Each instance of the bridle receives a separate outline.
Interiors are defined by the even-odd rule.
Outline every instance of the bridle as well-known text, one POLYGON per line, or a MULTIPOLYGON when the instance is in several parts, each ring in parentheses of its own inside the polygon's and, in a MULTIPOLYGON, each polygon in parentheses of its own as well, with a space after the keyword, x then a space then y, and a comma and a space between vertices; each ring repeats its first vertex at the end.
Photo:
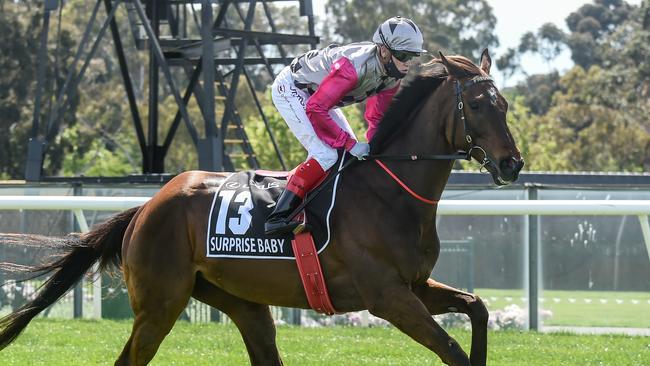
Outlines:
MULTIPOLYGON (((472 137, 470 127, 466 120, 462 93, 476 84, 487 82, 494 82, 490 76, 477 75, 464 82, 460 81, 454 77, 454 83, 456 102, 456 107, 454 116, 455 120, 460 119, 465 135, 464 139, 469 146, 466 150, 460 150, 454 154, 412 154, 408 155, 372 154, 367 156, 367 159, 399 160, 417 161, 420 160, 464 160, 471 161, 471 155, 474 150, 480 150, 483 154, 483 159, 480 163, 482 168, 491 163, 486 152, 481 146, 477 145, 472 137)), ((451 143, 454 144, 457 128, 456 121, 454 121, 451 143)))
MULTIPOLYGON (((483 154, 483 160, 479 163, 481 164, 480 169, 481 170, 487 165, 491 163, 485 150, 481 146, 477 145, 472 137, 470 126, 466 121, 462 93, 474 85, 484 82, 493 82, 494 80, 489 76, 484 76, 480 75, 472 78, 463 83, 461 83, 458 79, 454 79, 456 102, 457 109, 455 115, 458 115, 463 125, 465 136, 465 140, 469 147, 467 150, 465 158, 467 160, 471 160, 471 154, 473 150, 480 150, 483 154)), ((451 142, 454 143, 457 129, 454 125, 451 142)))
POLYGON ((466 119, 465 114, 463 98, 463 92, 467 90, 474 85, 483 82, 493 82, 493 79, 489 76, 478 75, 464 82, 459 81, 456 77, 454 80, 456 103, 456 107, 454 115, 454 122, 451 143, 454 145, 457 127, 455 122, 459 118, 462 124, 465 136, 464 140, 468 145, 467 151, 459 151, 455 154, 449 155, 385 155, 381 154, 375 155, 370 155, 368 158, 373 160, 399 185, 414 198, 426 204, 434 205, 438 203, 438 200, 429 200, 417 194, 383 163, 380 159, 395 160, 409 160, 413 161, 420 160, 454 160, 461 159, 471 161, 473 150, 478 150, 483 153, 483 158, 481 162, 480 171, 489 164, 492 163, 484 149, 476 143, 472 137, 471 129, 466 119))

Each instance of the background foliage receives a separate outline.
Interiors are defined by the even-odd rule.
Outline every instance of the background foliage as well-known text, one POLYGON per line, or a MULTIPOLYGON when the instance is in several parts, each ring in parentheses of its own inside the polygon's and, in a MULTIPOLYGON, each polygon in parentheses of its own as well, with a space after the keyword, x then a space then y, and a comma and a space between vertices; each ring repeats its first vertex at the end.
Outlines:
POLYGON ((580 7, 565 19, 570 33, 566 33, 551 24, 544 24, 537 32, 524 34, 518 48, 509 50, 497 60, 497 66, 510 74, 522 70, 519 61, 523 53, 539 54, 551 64, 560 51, 567 49, 576 65, 563 75, 553 72, 542 75, 530 75, 512 91, 513 95, 521 96, 527 109, 529 122, 525 130, 519 129, 516 137, 520 140, 536 143, 527 145, 528 150, 523 152, 530 164, 528 170, 552 170, 619 171, 638 172, 650 170, 650 48, 650 2, 646 0, 639 7, 620 0, 596 0, 580 7))
MULTIPOLYGON (((596 0, 582 6, 566 17, 568 33, 552 24, 546 24, 535 31, 522 35, 520 45, 494 57, 497 67, 508 76, 524 72, 526 80, 503 91, 510 103, 509 123, 527 161, 526 170, 565 171, 649 171, 650 165, 650 5, 648 0, 637 6, 621 0, 596 0), (523 54, 539 54, 552 68, 557 56, 564 50, 569 51, 576 66, 564 73, 554 72, 529 76, 519 63, 523 54)), ((110 35, 101 44, 64 117, 55 141, 49 145, 45 175, 121 175, 141 172, 141 156, 130 117, 110 35)), ((428 0, 415 2, 410 0, 329 0, 326 5, 327 17, 318 21, 323 43, 369 40, 377 25, 386 18, 398 14, 413 18, 425 34, 426 48, 434 53, 438 50, 451 54, 462 54, 476 60, 482 48, 498 46, 498 40, 494 30, 497 20, 486 0, 428 0)), ((42 21, 42 2, 33 0, 0 1, 0 86, 0 178, 22 179, 24 172, 27 140, 32 127, 36 82, 36 58, 42 21)), ((62 14, 53 13, 48 48, 47 83, 43 103, 40 134, 44 133, 52 103, 62 86, 94 3, 80 0, 66 1, 62 14)), ((261 69, 250 68, 254 85, 289 169, 305 158, 304 150, 290 132, 272 104, 268 90, 271 80, 261 69)), ((237 97, 237 105, 261 165, 269 169, 280 168, 265 127, 255 110, 249 91, 241 87, 237 97)), ((142 119, 146 121, 147 71, 148 55, 135 49, 127 22, 119 22, 133 76, 142 119)), ((182 124, 166 159, 166 170, 171 173, 197 168, 196 152, 185 128, 182 124)), ((298 15, 295 6, 283 10, 277 25, 281 32, 305 32, 305 22, 292 22, 298 15)), ((160 110, 162 132, 170 125, 176 109, 168 91, 163 89, 160 110)), ((363 105, 346 108, 345 113, 359 137, 364 136, 363 105)), ((189 111, 196 121, 201 118, 198 106, 192 101, 189 111)), ((182 87, 187 83, 187 77, 177 72, 174 76, 182 87)), ((265 25, 261 13, 253 29, 262 29, 265 25)), ((118 19, 127 19, 124 9, 118 11, 118 19)), ((290 55, 299 53, 299 49, 289 49, 290 55)), ((234 16, 227 19, 234 24, 238 21, 234 16)), ((217 114, 224 108, 217 103, 217 114)), ((106 16, 101 9, 99 19, 106 16)))

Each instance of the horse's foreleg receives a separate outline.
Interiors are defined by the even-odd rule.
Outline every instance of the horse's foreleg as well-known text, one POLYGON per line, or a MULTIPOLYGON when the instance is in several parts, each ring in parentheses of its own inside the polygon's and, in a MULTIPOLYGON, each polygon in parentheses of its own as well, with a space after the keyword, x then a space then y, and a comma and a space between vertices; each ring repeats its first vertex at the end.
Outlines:
POLYGON ((481 299, 476 295, 459 290, 435 281, 430 278, 426 283, 413 289, 414 293, 417 295, 427 308, 430 314, 442 314, 452 312, 458 312, 467 314, 470 318, 472 326, 472 337, 470 358, 472 366, 481 366, 486 364, 487 352, 487 333, 488 311, 481 299))
POLYGON ((269 306, 250 302, 232 295, 213 285, 206 280, 198 277, 192 296, 198 300, 218 309, 227 314, 237 326, 245 343, 252 365, 267 365, 272 366, 283 365, 276 344, 276 329, 270 311, 269 306))
POLYGON ((428 310, 422 302, 407 286, 399 285, 388 288, 383 288, 380 292, 373 295, 367 309, 374 315, 382 318, 390 322, 403 332, 438 355, 444 363, 454 366, 469 366, 470 362, 466 354, 455 340, 447 334, 445 330, 433 319, 428 310))

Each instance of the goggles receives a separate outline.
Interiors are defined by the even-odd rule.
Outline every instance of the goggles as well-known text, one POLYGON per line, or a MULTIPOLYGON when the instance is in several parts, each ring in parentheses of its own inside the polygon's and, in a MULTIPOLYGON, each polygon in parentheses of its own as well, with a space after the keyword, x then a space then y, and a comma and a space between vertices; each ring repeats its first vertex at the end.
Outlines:
POLYGON ((393 57, 394 57, 401 62, 407 62, 411 60, 416 57, 418 57, 421 55, 418 53, 411 52, 405 51, 393 50, 389 48, 389 50, 393 57))
POLYGON ((379 34, 383 44, 389 51, 391 55, 401 62, 407 62, 415 57, 419 57, 421 53, 414 52, 394 50, 389 46, 386 40, 380 26, 379 30, 379 34))

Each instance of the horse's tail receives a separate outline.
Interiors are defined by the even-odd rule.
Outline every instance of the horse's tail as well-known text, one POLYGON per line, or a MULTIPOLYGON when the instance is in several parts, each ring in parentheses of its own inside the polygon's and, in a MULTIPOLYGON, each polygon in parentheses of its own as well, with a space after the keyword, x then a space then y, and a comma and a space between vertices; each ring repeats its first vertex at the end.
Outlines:
POLYGON ((51 275, 38 290, 34 299, 28 302, 12 313, 0 319, 0 351, 16 339, 33 318, 55 302, 74 286, 95 263, 99 261, 99 272, 109 267, 118 267, 121 262, 121 249, 123 237, 130 222, 137 212, 137 207, 122 212, 112 217, 107 221, 88 233, 82 234, 74 234, 61 238, 54 238, 42 236, 17 234, 0 234, 0 244, 14 244, 23 246, 46 247, 61 250, 61 254, 48 263, 33 267, 18 266, 6 263, 0 263, 0 269, 16 272, 26 272, 30 274, 29 279, 52 273, 51 275))

